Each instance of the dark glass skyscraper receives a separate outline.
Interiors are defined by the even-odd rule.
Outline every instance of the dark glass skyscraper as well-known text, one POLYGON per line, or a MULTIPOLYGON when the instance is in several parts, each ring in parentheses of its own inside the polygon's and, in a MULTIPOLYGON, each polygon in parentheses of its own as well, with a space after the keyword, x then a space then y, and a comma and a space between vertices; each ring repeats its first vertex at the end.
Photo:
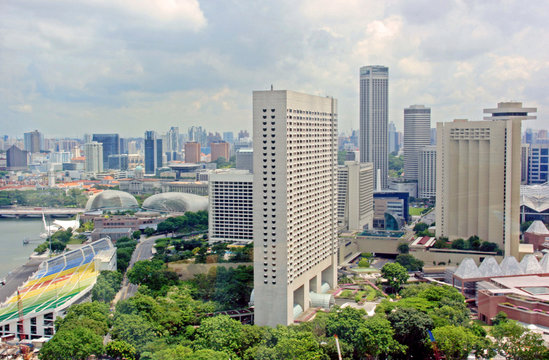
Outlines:
POLYGON ((163 160, 162 162, 163 148, 162 139, 158 138, 155 131, 146 131, 145 134, 144 144, 145 156, 145 174, 155 174, 157 168, 162 166, 163 160))
MULTIPOLYGON (((110 169, 109 164, 109 155, 120 155, 120 139, 118 134, 93 134, 92 141, 95 141, 101 143, 103 147, 103 170, 110 169)), ((119 163, 115 169, 120 169, 120 165, 119 163)))

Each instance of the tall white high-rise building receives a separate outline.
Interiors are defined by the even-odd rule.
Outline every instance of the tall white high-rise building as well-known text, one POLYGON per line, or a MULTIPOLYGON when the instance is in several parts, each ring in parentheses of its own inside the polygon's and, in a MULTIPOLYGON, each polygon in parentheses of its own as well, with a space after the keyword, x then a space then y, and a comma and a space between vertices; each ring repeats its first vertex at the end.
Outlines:
POLYGON ((418 165, 418 198, 426 198, 436 197, 436 146, 430 146, 432 145, 423 147, 419 150, 418 165))
POLYGON ((86 172, 95 173, 99 173, 103 171, 103 146, 101 143, 94 141, 84 144, 85 162, 84 167, 86 172))
POLYGON ((536 118, 527 113, 537 112, 537 108, 523 108, 520 102, 503 102, 494 109, 485 109, 484 113, 492 114, 483 121, 454 120, 454 122, 437 123, 436 237, 444 236, 453 239, 477 235, 483 240, 497 243, 506 255, 518 257, 520 228, 519 218, 520 204, 521 161, 521 120, 536 118))
POLYGON ((272 326, 291 324, 299 314, 310 307, 311 293, 318 293, 315 298, 326 297, 326 303, 330 303, 331 295, 321 294, 321 288, 335 287, 337 278, 337 101, 333 98, 316 96, 284 90, 278 91, 253 91, 254 221, 254 286, 255 324, 272 326))
POLYGON ((418 181, 418 159, 419 151, 422 147, 430 145, 431 140, 430 139, 430 121, 431 109, 421 105, 414 105, 404 109, 404 166, 404 179, 410 181, 418 181))
MULTIPOLYGON (((360 162, 372 162, 375 170, 380 169, 381 175, 381 189, 387 189, 388 164, 388 67, 376 65, 374 66, 365 66, 360 68, 360 147, 360 162)), ((375 179, 375 186, 377 189, 377 179, 375 179)))
POLYGON ((341 229, 356 231, 362 230, 366 227, 373 229, 373 181, 374 177, 373 164, 369 163, 361 163, 357 161, 347 161, 342 165, 338 166, 338 224, 341 229))

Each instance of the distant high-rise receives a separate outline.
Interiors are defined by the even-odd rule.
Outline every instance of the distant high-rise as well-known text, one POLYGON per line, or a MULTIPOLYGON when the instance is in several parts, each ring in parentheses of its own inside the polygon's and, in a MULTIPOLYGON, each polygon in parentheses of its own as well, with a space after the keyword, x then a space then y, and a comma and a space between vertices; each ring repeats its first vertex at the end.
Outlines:
POLYGON ((338 166, 338 219, 339 227, 346 230, 361 231, 366 227, 372 230, 373 224, 373 182, 374 176, 373 165, 370 163, 361 163, 357 161, 346 161, 344 165, 338 166))
POLYGON ((425 146, 419 150, 418 161, 418 198, 431 198, 436 196, 436 146, 425 146))
POLYGON ((210 143, 211 155, 211 162, 215 162, 218 158, 222 157, 227 161, 229 161, 230 157, 229 152, 229 143, 224 141, 220 141, 218 142, 214 142, 210 143))
POLYGON ((293 323, 296 317, 311 306, 311 292, 328 306, 333 300, 329 294, 321 294, 321 287, 334 287, 337 283, 337 102, 334 98, 316 96, 290 91, 271 91, 253 91, 253 143, 254 165, 253 213, 254 243, 254 286, 255 324, 273 326, 280 324, 287 325, 293 323))
MULTIPOLYGON (((120 140, 118 134, 93 134, 92 141, 95 141, 101 143, 103 147, 103 169, 109 169, 109 160, 108 162, 109 155, 116 155, 120 154, 120 140)), ((120 168, 119 164, 115 169, 119 169, 120 168)))
MULTIPOLYGON (((388 72, 388 67, 375 65, 377 66, 365 66, 360 68, 360 142, 361 162, 372 162, 374 167, 374 171, 381 170, 381 189, 387 189, 388 165, 388 72)), ((375 185, 377 189, 377 179, 375 179, 375 185)))
POLYGON ((145 174, 156 174, 156 169, 162 167, 163 163, 162 158, 163 151, 162 150, 162 139, 158 138, 155 131, 146 131, 145 133, 144 146, 145 152, 144 156, 145 160, 145 174))
POLYGON ((189 142, 185 143, 185 162, 188 163, 198 163, 200 162, 201 152, 201 148, 200 143, 196 142, 189 142))
POLYGON ((83 151, 84 149, 85 159, 84 168, 86 172, 93 173, 99 173, 103 172, 103 146, 100 142, 93 141, 92 142, 84 144, 83 151))
POLYGON ((241 149, 236 152, 236 166, 234 166, 238 169, 243 169, 247 170, 251 173, 253 173, 253 149, 241 149))
POLYGON ((12 145, 6 152, 6 162, 7 170, 23 170, 27 169, 27 151, 19 149, 16 145, 12 145))
POLYGON ((535 145, 531 145, 528 150, 528 158, 527 162, 528 170, 528 184, 539 184, 546 183, 549 179, 549 173, 548 169, 549 165, 549 144, 539 144, 535 145))
POLYGON ((410 181, 418 181, 418 159, 419 151, 422 147, 430 145, 430 116, 431 110, 422 105, 414 105, 404 109, 404 179, 410 181))
POLYGON ((388 151, 389 153, 398 152, 399 149, 398 144, 398 134, 394 122, 390 122, 388 125, 388 151))
POLYGON ((497 243, 506 255, 518 257, 520 228, 519 224, 521 169, 521 120, 536 118, 527 113, 536 112, 536 108, 523 108, 520 102, 503 102, 494 109, 485 109, 483 113, 492 114, 483 121, 455 120, 451 122, 437 124, 437 142, 436 223, 436 237, 444 236, 453 239, 477 235, 483 240, 497 243))
POLYGON ((231 144, 235 143, 234 142, 234 132, 230 131, 231 132, 224 132, 223 135, 223 140, 231 144))
POLYGON ((36 153, 40 152, 43 148, 43 137, 41 133, 36 130, 35 131, 24 133, 24 150, 30 153, 36 153))

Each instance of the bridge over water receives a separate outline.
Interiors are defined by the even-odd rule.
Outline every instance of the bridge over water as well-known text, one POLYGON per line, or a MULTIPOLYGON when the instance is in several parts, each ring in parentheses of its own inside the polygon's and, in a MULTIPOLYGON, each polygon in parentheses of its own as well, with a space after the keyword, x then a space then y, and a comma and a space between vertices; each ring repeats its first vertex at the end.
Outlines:
POLYGON ((72 217, 76 215, 85 211, 85 209, 81 208, 52 208, 30 207, 15 207, 13 208, 0 208, 0 217, 5 218, 41 218, 43 213, 48 217, 61 218, 72 217))

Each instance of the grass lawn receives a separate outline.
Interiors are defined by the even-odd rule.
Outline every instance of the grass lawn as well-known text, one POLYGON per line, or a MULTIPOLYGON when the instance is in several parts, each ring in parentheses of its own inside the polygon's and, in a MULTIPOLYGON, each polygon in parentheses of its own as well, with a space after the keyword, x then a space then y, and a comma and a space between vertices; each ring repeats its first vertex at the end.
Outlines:
POLYGON ((355 272, 364 273, 370 273, 379 272, 379 270, 375 268, 369 267, 367 268, 352 268, 351 270, 355 272))
POLYGON ((409 214, 412 216, 417 216, 421 215, 424 208, 410 207, 409 208, 409 214))

